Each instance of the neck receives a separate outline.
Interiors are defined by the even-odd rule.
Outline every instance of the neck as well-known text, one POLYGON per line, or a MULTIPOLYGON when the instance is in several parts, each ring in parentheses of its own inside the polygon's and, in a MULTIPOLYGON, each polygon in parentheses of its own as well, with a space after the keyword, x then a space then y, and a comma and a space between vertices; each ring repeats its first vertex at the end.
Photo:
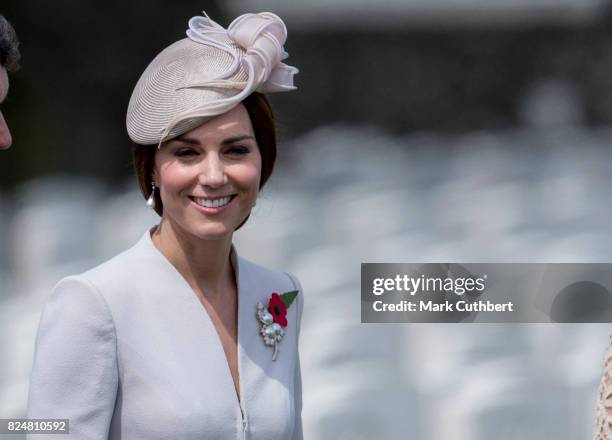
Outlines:
POLYGON ((215 240, 201 240, 187 234, 167 219, 163 219, 152 235, 152 239, 155 246, 170 262, 185 279, 192 288, 205 296, 209 300, 219 299, 234 282, 234 274, 230 259, 231 243, 232 237, 215 240))

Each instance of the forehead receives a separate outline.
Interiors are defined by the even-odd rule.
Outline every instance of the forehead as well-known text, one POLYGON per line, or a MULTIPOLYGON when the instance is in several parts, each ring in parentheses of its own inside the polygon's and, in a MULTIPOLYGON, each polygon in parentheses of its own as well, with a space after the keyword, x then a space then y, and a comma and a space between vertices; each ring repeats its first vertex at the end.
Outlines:
POLYGON ((243 104, 239 104, 231 110, 221 115, 217 116, 212 119, 188 132, 188 136, 201 138, 212 137, 225 137, 237 134, 253 134, 253 130, 250 118, 248 112, 243 104))
POLYGON ((5 99, 8 92, 9 85, 7 72, 6 71, 4 67, 0 67, 0 102, 1 102, 5 99))

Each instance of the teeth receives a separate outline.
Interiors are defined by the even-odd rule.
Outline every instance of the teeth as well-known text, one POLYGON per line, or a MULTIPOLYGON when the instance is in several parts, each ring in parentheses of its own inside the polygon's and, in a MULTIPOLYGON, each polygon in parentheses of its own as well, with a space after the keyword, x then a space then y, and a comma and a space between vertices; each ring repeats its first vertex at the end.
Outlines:
POLYGON ((231 201, 232 197, 231 196, 227 196, 222 198, 216 199, 194 198, 194 201, 198 204, 202 206, 211 208, 215 208, 223 206, 227 204, 231 201))

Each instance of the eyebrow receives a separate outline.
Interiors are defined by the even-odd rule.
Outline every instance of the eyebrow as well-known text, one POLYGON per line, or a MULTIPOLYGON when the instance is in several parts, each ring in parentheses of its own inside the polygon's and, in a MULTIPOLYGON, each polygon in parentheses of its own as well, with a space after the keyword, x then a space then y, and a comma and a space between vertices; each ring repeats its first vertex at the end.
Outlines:
MULTIPOLYGON (((220 143, 224 146, 237 142, 244 140, 250 140, 255 138, 251 135, 243 134, 245 135, 239 135, 225 139, 220 143)), ((174 140, 193 145, 200 145, 200 140, 186 136, 179 136, 174 140)))

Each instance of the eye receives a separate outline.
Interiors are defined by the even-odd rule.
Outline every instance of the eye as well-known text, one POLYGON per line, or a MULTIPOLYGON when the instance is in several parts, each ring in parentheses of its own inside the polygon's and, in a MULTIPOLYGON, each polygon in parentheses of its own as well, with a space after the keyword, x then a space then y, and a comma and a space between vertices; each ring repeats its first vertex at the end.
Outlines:
POLYGON ((226 151, 227 154, 234 156, 240 156, 248 154, 250 151, 249 147, 243 146, 230 146, 226 151))
POLYGON ((197 153, 194 149, 190 148, 180 148, 176 150, 173 153, 175 157, 184 158, 190 157, 196 155, 197 153))

